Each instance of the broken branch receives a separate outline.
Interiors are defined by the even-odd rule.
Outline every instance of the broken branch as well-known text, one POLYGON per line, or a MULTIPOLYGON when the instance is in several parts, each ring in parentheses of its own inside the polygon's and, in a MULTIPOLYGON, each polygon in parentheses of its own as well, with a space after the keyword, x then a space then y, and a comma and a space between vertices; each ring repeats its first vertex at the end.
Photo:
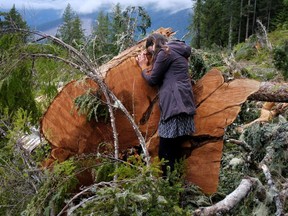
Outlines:
POLYGON ((252 188, 257 182, 257 179, 253 178, 248 178, 246 179, 242 179, 241 183, 240 184, 231 194, 227 195, 225 199, 219 202, 212 206, 208 207, 204 207, 199 209, 194 212, 193 216, 209 216, 216 215, 220 213, 226 213, 233 209, 238 203, 248 195, 252 188))

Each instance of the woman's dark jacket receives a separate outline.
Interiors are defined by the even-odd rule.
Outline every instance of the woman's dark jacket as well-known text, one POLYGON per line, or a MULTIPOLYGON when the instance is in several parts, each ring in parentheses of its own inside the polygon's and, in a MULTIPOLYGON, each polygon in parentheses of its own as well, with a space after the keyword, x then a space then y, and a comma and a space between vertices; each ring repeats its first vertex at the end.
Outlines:
POLYGON ((151 72, 147 73, 145 69, 142 73, 142 76, 146 79, 149 85, 153 86, 158 85, 159 87, 159 95, 161 116, 161 120, 165 120, 181 113, 185 113, 191 115, 195 114, 194 96, 193 98, 191 81, 188 74, 188 58, 191 54, 191 48, 182 41, 172 41, 166 44, 170 48, 166 52, 163 47, 158 53, 151 72))

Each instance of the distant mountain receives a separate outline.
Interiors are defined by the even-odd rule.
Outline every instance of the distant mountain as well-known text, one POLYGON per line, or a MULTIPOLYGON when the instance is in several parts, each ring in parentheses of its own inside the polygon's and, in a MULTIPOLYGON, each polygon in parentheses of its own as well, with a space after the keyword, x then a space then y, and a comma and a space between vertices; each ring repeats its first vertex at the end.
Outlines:
MULTIPOLYGON (((148 33, 161 27, 170 27, 177 32, 176 37, 180 40, 188 31, 187 29, 191 19, 192 9, 185 9, 174 13, 167 11, 157 11, 148 8, 147 11, 150 16, 152 24, 146 33, 148 33)), ((58 27, 62 24, 62 10, 47 9, 45 10, 31 10, 19 11, 30 27, 31 29, 35 29, 44 32, 48 34, 55 35, 58 27)), ((78 14, 82 21, 82 25, 85 30, 85 34, 88 35, 91 33, 91 29, 93 22, 96 20, 98 12, 96 12, 89 14, 78 14)))
POLYGON ((188 29, 187 29, 191 21, 192 11, 192 9, 185 9, 174 13, 162 11, 148 11, 149 14, 151 18, 152 26, 147 30, 155 30, 159 28, 160 27, 170 27, 175 31, 177 32, 175 36, 179 39, 180 39, 185 35, 188 33, 188 29))

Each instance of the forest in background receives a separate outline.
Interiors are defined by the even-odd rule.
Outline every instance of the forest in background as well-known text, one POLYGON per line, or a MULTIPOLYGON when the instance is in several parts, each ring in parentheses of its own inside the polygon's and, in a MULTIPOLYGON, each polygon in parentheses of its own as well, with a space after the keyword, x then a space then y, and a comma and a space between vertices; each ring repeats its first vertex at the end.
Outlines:
MULTIPOLYGON (((232 126, 227 128, 220 180, 219 191, 212 195, 206 195, 193 185, 188 185, 183 182, 179 171, 171 174, 168 179, 150 177, 159 174, 159 164, 153 164, 148 169, 139 157, 131 157, 128 162, 134 166, 115 160, 111 157, 99 158, 95 154, 76 157, 55 165, 53 171, 41 170, 41 162, 49 155, 50 145, 44 140, 32 152, 27 152, 19 141, 23 135, 27 135, 39 127, 39 120, 57 94, 59 88, 74 79, 81 79, 85 74, 74 65, 80 64, 62 44, 67 44, 74 48, 84 56, 89 58, 94 66, 98 67, 137 42, 135 38, 143 38, 149 33, 145 30, 151 25, 149 15, 142 7, 128 7, 123 10, 118 3, 111 13, 100 12, 91 35, 87 37, 83 33, 79 16, 68 4, 63 15, 63 23, 59 28, 56 36, 61 42, 29 30, 28 26, 14 6, 9 12, 0 12, 0 150, 0 215, 58 215, 65 206, 74 215, 86 215, 93 212, 97 215, 192 215, 194 211, 202 207, 212 206, 223 199, 237 187, 242 179, 248 176, 257 179, 257 187, 242 201, 225 215, 284 215, 288 208, 286 200, 288 184, 287 179, 287 110, 283 112, 267 124, 255 124, 240 133, 235 129, 240 125, 247 123, 258 117, 261 104, 251 101, 245 103, 239 116, 232 126), (77 192, 77 174, 88 166, 95 172, 95 184, 86 189, 85 193, 77 192), (266 183, 265 175, 256 165, 264 160, 268 151, 270 159, 269 169, 274 180, 274 187, 266 183), (229 141, 233 138, 238 139, 250 146, 247 151, 229 141), (112 176, 118 176, 119 181, 116 185, 112 176)), ((197 0, 193 7, 193 22, 189 28, 192 39, 192 55, 190 60, 193 79, 197 80, 213 67, 219 68, 228 80, 243 77, 265 81, 284 82, 288 77, 288 0, 279 1, 266 0, 228 1, 209 0, 205 1, 197 0)))
POLYGON ((227 1, 210 0, 206 1, 200 0, 194 0, 195 3, 193 7, 193 22, 191 27, 193 35, 193 46, 198 49, 200 48, 225 47, 231 49, 234 45, 244 41, 259 31, 259 27, 258 20, 264 25, 268 33, 282 27, 287 28, 287 0, 277 0, 274 1, 270 0, 243 0, 239 1, 235 0, 227 1))

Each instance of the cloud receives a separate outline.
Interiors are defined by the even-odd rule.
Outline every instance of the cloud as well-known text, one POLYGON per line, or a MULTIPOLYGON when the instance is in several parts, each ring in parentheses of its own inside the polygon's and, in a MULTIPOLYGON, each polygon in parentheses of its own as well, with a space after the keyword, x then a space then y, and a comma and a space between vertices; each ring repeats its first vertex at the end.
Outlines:
POLYGON ((46 0, 45 2, 38 0, 24 0, 26 1, 20 0, 7 0, 5 1, 0 3, 0 9, 2 8, 7 9, 11 9, 13 5, 15 5, 16 9, 20 10, 25 9, 61 9, 63 5, 61 4, 63 3, 62 1, 54 0, 46 0))
POLYGON ((9 9, 15 4, 16 9, 20 10, 25 9, 29 10, 30 9, 53 9, 64 10, 68 3, 70 3, 72 9, 78 13, 86 14, 87 13, 91 13, 100 9, 104 7, 107 8, 111 8, 118 3, 120 3, 121 7, 124 8, 128 6, 144 6, 142 7, 152 6, 156 10, 160 10, 177 11, 183 9, 192 7, 192 0, 182 0, 180 5, 179 0, 146 0, 139 3, 139 0, 108 0, 104 1, 92 0, 36 0, 5 0, 0 3, 0 8, 9 9))

